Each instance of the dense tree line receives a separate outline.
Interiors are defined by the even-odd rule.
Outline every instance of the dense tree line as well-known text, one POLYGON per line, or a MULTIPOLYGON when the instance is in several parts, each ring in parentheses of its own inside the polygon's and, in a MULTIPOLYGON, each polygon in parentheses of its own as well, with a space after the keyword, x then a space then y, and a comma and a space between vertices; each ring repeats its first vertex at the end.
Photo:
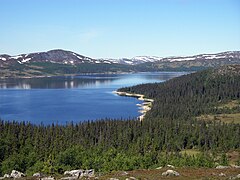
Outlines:
MULTIPOLYGON (((218 104, 232 100, 239 100, 240 80, 240 76, 237 74, 226 73, 220 74, 214 70, 209 70, 173 79, 167 82, 160 84, 153 84, 141 85, 128 88, 120 89, 121 90, 144 94, 148 97, 155 99, 151 112, 149 111, 144 121, 107 119, 91 122, 89 121, 76 124, 71 123, 64 125, 53 124, 48 126, 42 125, 35 125, 25 122, 14 122, 0 121, 0 174, 9 173, 13 168, 29 174, 40 171, 47 173, 61 173, 62 171, 77 168, 93 168, 98 171, 127 170, 142 168, 151 168, 168 164, 172 164, 176 166, 213 167, 216 162, 223 164, 228 164, 227 159, 224 153, 232 149, 240 149, 240 125, 231 123, 198 121, 194 117, 203 113, 214 112, 218 104), (185 149, 196 149, 202 151, 193 157, 180 152, 185 149)), ((230 111, 240 111, 236 108, 230 111)))

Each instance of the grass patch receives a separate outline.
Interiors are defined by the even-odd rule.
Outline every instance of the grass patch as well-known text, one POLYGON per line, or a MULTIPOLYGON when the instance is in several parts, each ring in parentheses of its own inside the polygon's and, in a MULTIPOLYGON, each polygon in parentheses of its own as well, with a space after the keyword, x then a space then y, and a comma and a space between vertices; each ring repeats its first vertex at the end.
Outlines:
POLYGON ((186 154, 190 156, 196 155, 202 152, 198 151, 200 150, 194 149, 185 149, 187 150, 183 150, 179 153, 184 154, 186 154))
POLYGON ((233 100, 229 102, 221 105, 217 107, 221 109, 226 108, 232 109, 236 107, 239 107, 240 105, 240 101, 238 100, 233 100))
POLYGON ((233 114, 224 114, 208 115, 202 115, 196 118, 199 120, 210 121, 219 121, 227 123, 233 123, 231 122, 238 124, 240 124, 240 113, 235 113, 233 114))

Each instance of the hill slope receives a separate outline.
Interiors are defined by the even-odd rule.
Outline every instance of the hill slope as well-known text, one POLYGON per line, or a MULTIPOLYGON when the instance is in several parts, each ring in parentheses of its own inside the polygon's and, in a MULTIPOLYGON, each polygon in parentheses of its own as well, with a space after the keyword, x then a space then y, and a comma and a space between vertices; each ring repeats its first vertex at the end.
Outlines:
MULTIPOLYGON (((124 91, 126 92, 143 94, 150 98, 154 99, 154 103, 152 109, 149 113, 149 116, 155 116, 163 118, 173 118, 188 117, 197 116, 206 113, 215 113, 226 112, 229 110, 226 108, 221 110, 215 107, 233 100, 240 100, 240 65, 228 65, 230 66, 225 66, 215 69, 211 69, 175 78, 164 83, 160 83, 139 85, 132 87, 119 89, 119 91, 124 91)), ((235 110, 240 112, 240 107, 236 107, 235 110)))

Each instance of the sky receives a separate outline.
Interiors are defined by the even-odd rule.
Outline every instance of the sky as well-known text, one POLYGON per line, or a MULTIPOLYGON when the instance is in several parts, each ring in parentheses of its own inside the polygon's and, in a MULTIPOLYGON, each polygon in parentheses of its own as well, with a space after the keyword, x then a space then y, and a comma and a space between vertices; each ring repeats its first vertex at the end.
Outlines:
POLYGON ((55 49, 62 49, 71 51, 94 58, 121 58, 126 57, 130 58, 136 56, 145 55, 165 57, 168 56, 178 56, 193 55, 205 53, 214 53, 226 51, 240 50, 240 0, 0 0, 0 54, 6 54, 15 55, 24 53, 39 52, 55 49))

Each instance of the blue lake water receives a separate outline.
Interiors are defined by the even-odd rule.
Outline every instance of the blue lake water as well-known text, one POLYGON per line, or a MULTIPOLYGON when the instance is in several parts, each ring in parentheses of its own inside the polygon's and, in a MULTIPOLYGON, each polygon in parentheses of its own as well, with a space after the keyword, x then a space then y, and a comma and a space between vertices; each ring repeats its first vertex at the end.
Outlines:
POLYGON ((68 122, 72 122, 76 123, 81 121, 102 119, 109 118, 113 119, 114 118, 136 118, 140 115, 138 107, 136 104, 142 102, 134 98, 119 96, 111 92, 119 88, 138 84, 156 82, 162 82, 175 77, 185 74, 184 72, 147 72, 145 73, 123 74, 103 75, 99 74, 93 75, 82 75, 71 77, 54 77, 44 78, 22 79, 0 79, 0 118, 4 120, 27 121, 36 124, 53 124, 51 123, 65 124, 68 122))

